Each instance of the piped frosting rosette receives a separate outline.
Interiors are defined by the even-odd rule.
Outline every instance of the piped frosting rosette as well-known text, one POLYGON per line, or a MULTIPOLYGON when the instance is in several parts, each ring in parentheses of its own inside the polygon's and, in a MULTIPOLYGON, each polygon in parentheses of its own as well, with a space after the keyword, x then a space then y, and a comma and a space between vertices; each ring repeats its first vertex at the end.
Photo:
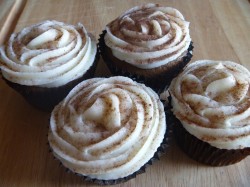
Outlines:
POLYGON ((173 111, 175 115, 181 122, 183 126, 189 133, 217 148, 224 149, 241 149, 250 147, 250 91, 249 87, 250 81, 250 73, 246 68, 239 64, 228 61, 219 61, 201 60, 188 65, 184 71, 176 78, 171 82, 170 90, 172 101, 173 111))
POLYGON ((147 4, 145 5, 132 8, 106 26, 105 44, 112 50, 112 54, 117 58, 141 69, 150 69, 159 67, 184 56, 190 44, 191 40, 189 33, 189 22, 185 21, 183 15, 176 9, 169 7, 162 7, 156 4, 147 4))
POLYGON ((113 77, 111 78, 95 78, 84 81, 75 87, 69 94, 53 111, 51 116, 49 133, 48 137, 50 145, 56 158, 60 160, 64 166, 75 172, 94 179, 107 180, 122 178, 130 175, 137 171, 149 161, 154 155, 163 140, 166 129, 164 107, 156 93, 150 88, 142 84, 137 83, 126 77, 113 77))
POLYGON ((18 33, 12 34, 7 44, 0 48, 0 65, 4 78, 12 82, 28 86, 53 87, 58 87, 80 77, 90 68, 94 61, 97 48, 95 39, 87 33, 83 25, 79 23, 75 26, 56 21, 45 21, 38 24, 25 28, 18 33))

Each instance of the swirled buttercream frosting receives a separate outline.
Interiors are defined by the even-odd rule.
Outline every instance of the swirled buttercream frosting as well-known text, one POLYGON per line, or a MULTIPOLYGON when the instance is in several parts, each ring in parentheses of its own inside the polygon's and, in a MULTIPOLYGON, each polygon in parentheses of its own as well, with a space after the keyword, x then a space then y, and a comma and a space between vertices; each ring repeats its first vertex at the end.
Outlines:
POLYGON ((95 78, 84 81, 75 87, 69 94, 60 104, 56 106, 52 113, 50 123, 50 128, 48 137, 50 145, 56 158, 60 160, 64 166, 75 172, 94 179, 106 180, 123 178, 137 171, 149 161, 154 155, 163 140, 166 129, 164 107, 156 93, 150 88, 142 84, 137 83, 128 78, 122 77, 113 77, 111 78, 95 78))
POLYGON ((0 48, 0 65, 3 77, 12 82, 29 86, 52 87, 58 87, 80 77, 90 68, 93 63, 97 49, 95 39, 91 35, 87 33, 83 25, 79 23, 75 26, 56 21, 46 21, 25 28, 18 33, 12 34, 7 44, 0 48))
POLYGON ((173 80, 170 87, 170 91, 172 99, 173 112, 175 115, 181 122, 183 126, 189 133, 217 148, 224 149, 241 149, 250 147, 250 91, 249 87, 250 81, 250 73, 246 68, 239 64, 228 61, 218 61, 202 60, 190 64, 186 68, 178 77, 173 80))
POLYGON ((189 33, 189 22, 185 21, 183 15, 176 9, 169 7, 163 7, 156 4, 148 4, 132 8, 106 26, 105 44, 112 50, 112 54, 117 58, 141 69, 150 69, 159 67, 178 59, 184 56, 190 44, 191 40, 189 33))

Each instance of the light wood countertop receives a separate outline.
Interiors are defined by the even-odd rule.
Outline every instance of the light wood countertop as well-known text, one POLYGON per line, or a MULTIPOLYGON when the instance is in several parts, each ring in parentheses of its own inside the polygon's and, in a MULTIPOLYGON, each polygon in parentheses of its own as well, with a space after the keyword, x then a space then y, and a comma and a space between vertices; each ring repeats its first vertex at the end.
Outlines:
MULTIPOLYGON (((79 177, 70 173, 66 173, 64 168, 60 166, 58 161, 53 159, 52 154, 48 152, 47 138, 47 134, 49 122, 49 113, 39 111, 31 106, 19 95, 0 80, 0 186, 7 187, 16 186, 96 186, 85 182, 79 177)), ((194 51, 192 61, 200 59, 229 60, 242 64, 250 70, 250 3, 246 0, 169 0, 165 1, 161 0, 155 0, 154 2, 166 6, 174 7, 181 11, 187 20, 190 21, 190 31, 192 39, 194 43, 194 51)), ((146 0, 70 0, 42 0, 44 1, 34 0, 23 1, 17 0, 0 0, 0 25, 2 29, 0 36, 2 42, 6 41, 10 33, 19 31, 26 26, 37 23, 43 20, 52 19, 72 24, 79 22, 83 23, 87 30, 92 33, 98 38, 105 25, 131 7, 145 3, 151 2, 146 0), (10 8, 14 5, 18 10, 10 8), (16 11, 20 11, 17 15, 16 11)), ((250 157, 239 163, 231 166, 223 167, 211 167, 200 164, 190 159, 177 147, 173 141, 166 154, 158 161, 151 166, 147 168, 146 172, 127 182, 114 186, 141 186, 145 187, 162 186, 176 187, 181 186, 185 187, 194 186, 234 186, 245 187, 250 186, 250 157)), ((96 75, 100 76, 108 74, 108 70, 101 59, 97 69, 96 75)))

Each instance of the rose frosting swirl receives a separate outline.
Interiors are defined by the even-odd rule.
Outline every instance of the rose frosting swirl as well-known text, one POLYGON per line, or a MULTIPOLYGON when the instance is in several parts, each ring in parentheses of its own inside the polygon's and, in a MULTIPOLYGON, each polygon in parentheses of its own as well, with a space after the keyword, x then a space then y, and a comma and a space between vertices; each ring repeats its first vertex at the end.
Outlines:
POLYGON ((250 147, 250 91, 249 87, 250 81, 250 73, 246 68, 239 64, 228 61, 219 61, 201 60, 188 65, 184 71, 177 78, 173 80, 170 87, 170 91, 172 98, 173 111, 175 115, 181 122, 186 130, 191 134, 215 147, 222 149, 240 149, 250 147))
POLYGON ((164 107, 156 93, 151 89, 142 84, 137 83, 126 77, 113 77, 111 78, 95 78, 84 81, 75 87, 69 94, 53 111, 51 117, 49 134, 48 136, 49 142, 54 154, 66 167, 75 172, 91 178, 106 180, 122 178, 127 176, 137 171, 151 159, 163 140, 166 129, 164 107))
POLYGON ((23 85, 46 87, 55 87, 63 85, 82 76, 90 67, 93 63, 97 49, 95 39, 87 33, 83 25, 79 23, 75 26, 56 21, 45 21, 38 24, 27 27, 18 33, 12 34, 7 44, 0 48, 0 65, 3 76, 9 81, 23 85))
POLYGON ((147 4, 145 5, 132 8, 106 26, 105 44, 112 50, 112 54, 117 58, 141 69, 150 69, 159 67, 184 56, 190 44, 191 40, 189 33, 189 22, 185 21, 183 15, 176 9, 169 7, 162 7, 156 4, 147 4))

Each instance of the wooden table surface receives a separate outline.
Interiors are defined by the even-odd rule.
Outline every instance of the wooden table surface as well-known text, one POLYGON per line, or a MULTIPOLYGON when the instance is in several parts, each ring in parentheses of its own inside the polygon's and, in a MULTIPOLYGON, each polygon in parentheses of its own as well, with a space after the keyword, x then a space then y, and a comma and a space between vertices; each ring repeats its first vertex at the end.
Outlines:
MULTIPOLYGON (((0 186, 89 186, 90 184, 85 182, 79 177, 70 173, 66 173, 57 160, 54 160, 51 154, 48 150, 47 139, 47 134, 50 114, 37 110, 25 102, 23 98, 11 89, 0 79, 0 186)), ((250 3, 246 0, 158 0, 153 2, 166 6, 170 6, 179 9, 183 14, 187 20, 191 22, 190 29, 191 36, 195 46, 192 61, 200 59, 227 60, 235 61, 245 66, 250 70, 250 3)), ((141 0, 64 0, 30 0, 26 1, 12 0, 0 0, 0 28, 1 26, 0 39, 1 43, 7 40, 10 33, 20 31, 23 27, 49 19, 53 19, 73 24, 78 22, 82 22, 88 31, 93 33, 97 38, 107 23, 118 16, 126 10, 134 6, 142 4, 151 1, 141 0)), ((250 186, 250 157, 239 163, 231 166, 223 167, 211 167, 200 164, 190 159, 182 152, 178 148, 173 140, 167 152, 158 162, 147 168, 146 172, 127 182, 116 186, 167 186, 171 187, 186 186, 250 186)), ((107 75, 109 72, 101 59, 95 76, 107 75)))

